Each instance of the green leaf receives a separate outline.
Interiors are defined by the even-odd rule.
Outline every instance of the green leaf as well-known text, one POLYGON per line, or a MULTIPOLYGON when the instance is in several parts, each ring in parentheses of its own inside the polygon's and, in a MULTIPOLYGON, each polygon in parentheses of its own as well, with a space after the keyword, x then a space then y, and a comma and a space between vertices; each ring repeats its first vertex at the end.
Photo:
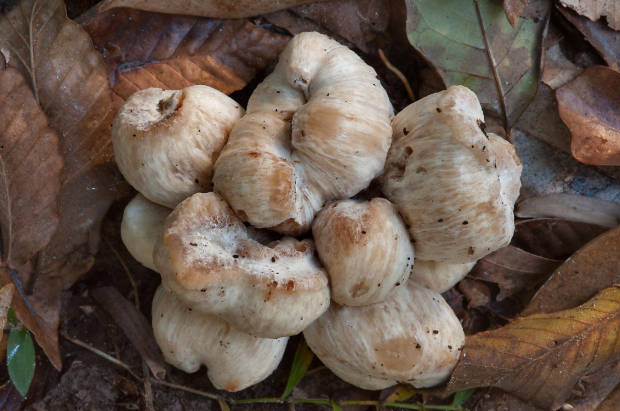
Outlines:
POLYGON ((7 317, 7 325, 9 325, 13 327, 16 327, 18 323, 18 320, 14 311, 12 307, 11 307, 8 312, 7 317))
POLYGON ((548 0, 532 0, 519 19, 517 27, 513 28, 505 15, 501 1, 485 0, 407 0, 407 32, 410 43, 433 64, 447 86, 462 85, 476 92, 485 112, 504 120, 506 126, 511 127, 525 110, 536 94, 541 73, 542 42, 552 2, 548 0))
POLYGON ((7 364, 10 378, 13 383, 22 396, 26 395, 34 374, 35 366, 35 353, 32 339, 29 332, 23 327, 12 329, 9 336, 7 348, 7 364))
POLYGON ((337 403, 333 402, 331 403, 333 411, 342 411, 342 409, 337 403))
POLYGON ((454 398, 451 405, 453 407, 459 407, 473 395, 476 390, 476 388, 469 388, 471 389, 467 389, 459 391, 455 393, 454 398))
POLYGON ((307 345, 306 341, 302 338, 297 348, 286 388, 281 398, 284 399, 288 397, 299 383, 305 374, 312 360, 314 355, 307 345))

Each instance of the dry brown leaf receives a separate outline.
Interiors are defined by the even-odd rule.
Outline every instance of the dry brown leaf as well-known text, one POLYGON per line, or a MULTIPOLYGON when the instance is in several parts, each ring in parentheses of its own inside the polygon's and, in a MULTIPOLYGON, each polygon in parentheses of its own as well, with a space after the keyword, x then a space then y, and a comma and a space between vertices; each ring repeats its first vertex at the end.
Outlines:
POLYGON ((159 379, 163 379, 166 373, 167 366, 163 356, 155 338, 151 324, 146 319, 134 305, 126 299, 113 287, 104 287, 92 290, 92 294, 95 300, 102 305, 124 332, 137 349, 140 354, 154 375, 159 379))
POLYGON ((584 246, 559 267, 548 280, 539 290, 532 300, 523 311, 522 315, 528 315, 536 313, 549 313, 574 307, 585 302, 603 288, 610 287, 615 284, 620 284, 620 238, 620 227, 616 227, 593 240, 584 246))
POLYGON ((581 381, 574 386, 572 391, 572 395, 567 402, 573 406, 575 411, 602 411, 597 407, 609 398, 620 381, 620 361, 606 366, 596 372, 581 379, 581 381))
POLYGON ((527 199, 517 204, 515 211, 516 216, 522 218, 560 218, 571 221, 588 223, 608 227, 614 227, 618 225, 620 216, 620 204, 599 199, 598 198, 567 194, 548 194, 527 199))
POLYGON ((63 166, 57 135, 52 129, 47 117, 37 102, 25 79, 17 69, 10 67, 0 72, 0 222, 2 227, 5 264, 13 268, 17 268, 25 264, 33 256, 48 244, 58 225, 58 195, 60 188, 60 174, 63 166))
POLYGON ((170 15, 123 8, 101 13, 82 22, 84 30, 92 37, 95 47, 102 55, 106 63, 115 96, 115 107, 119 108, 123 101, 136 91, 152 87, 167 89, 178 89, 197 84, 210 86, 228 94, 244 87, 260 71, 279 55, 288 42, 289 37, 267 31, 244 20, 222 20, 185 16, 170 15))
POLYGON ((486 395, 484 395, 476 409, 476 411, 541 411, 541 408, 535 406, 535 405, 527 403, 515 396, 496 388, 491 388, 486 395))
POLYGON ((478 307, 487 305, 492 299, 491 291, 487 285, 483 282, 466 278, 459 283, 458 288, 460 292, 468 300, 468 309, 472 309, 478 307))
POLYGON ((581 162, 594 165, 620 165, 620 73, 607 67, 601 66, 593 66, 588 68, 576 80, 562 87, 556 91, 560 116, 571 131, 572 137, 571 151, 574 157, 581 162))
POLYGON ((232 19, 250 17, 272 12, 300 5, 325 0, 236 0, 232 2, 217 0, 177 0, 173 1, 165 0, 104 0, 96 6, 96 11, 101 12, 114 8, 131 8, 154 12, 207 17, 232 19))
POLYGON ((584 16, 594 21, 599 19, 602 17, 607 17, 608 25, 613 29, 620 30, 620 3, 616 0, 560 0, 561 4, 574 10, 579 14, 584 16))
POLYGON ((503 0, 503 7, 507 18, 513 28, 517 27, 519 19, 524 8, 529 4, 529 0, 503 0))
MULTIPOLYGON (((65 166, 61 176, 59 203, 60 224, 49 245, 38 254, 36 273, 27 280, 22 269, 20 273, 25 288, 33 294, 23 301, 29 312, 35 310, 39 319, 45 322, 44 329, 55 333, 47 342, 43 341, 42 334, 30 328, 35 334, 40 345, 44 348, 57 369, 61 367, 60 356, 51 354, 49 348, 57 346, 56 330, 59 318, 61 288, 69 286, 92 266, 98 245, 101 222, 115 196, 118 175, 111 167, 112 147, 110 143, 110 129, 113 117, 112 108, 112 94, 105 66, 99 54, 94 50, 87 34, 75 23, 67 19, 63 0, 22 0, 18 6, 0 20, 0 50, 9 64, 16 66, 31 84, 36 98, 40 103, 60 141, 60 150, 65 166)), ((28 314, 16 307, 16 314, 28 327, 33 325, 24 318, 28 314)))
POLYGON ((3 331, 7 323, 7 317, 10 307, 13 296, 14 290, 14 285, 10 283, 4 286, 0 290, 0 342, 3 338, 3 331))
POLYGON ((592 373, 606 365, 620 359, 620 345, 616 344, 620 322, 620 288, 612 287, 602 291, 582 306, 570 310, 548 314, 537 314, 518 319, 499 329, 477 334, 467 339, 459 361, 448 386, 448 391, 452 392, 466 388, 491 386, 500 388, 527 401, 547 409, 558 409, 570 395, 573 387, 583 375, 592 373))
POLYGON ((571 62, 563 53, 559 44, 555 44, 546 51, 545 58, 545 63, 542 76, 541 81, 546 84, 554 90, 555 90, 569 83, 579 76, 584 70, 571 62))
POLYGON ((584 36, 587 40, 603 58, 611 68, 620 71, 620 47, 617 45, 620 44, 620 31, 616 31, 608 27, 602 20, 592 21, 585 17, 579 15, 575 12, 558 4, 557 8, 584 36))

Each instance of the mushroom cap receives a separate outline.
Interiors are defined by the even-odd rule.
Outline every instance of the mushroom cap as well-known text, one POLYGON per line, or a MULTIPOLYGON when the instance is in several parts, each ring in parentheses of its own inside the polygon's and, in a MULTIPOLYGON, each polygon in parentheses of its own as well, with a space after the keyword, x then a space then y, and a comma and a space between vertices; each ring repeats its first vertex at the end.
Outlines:
POLYGON ((475 94, 463 86, 454 86, 413 103, 396 116, 393 121, 394 139, 381 180, 383 194, 395 204, 407 225, 413 239, 417 259, 459 263, 473 262, 508 244, 514 232, 513 207, 517 195, 521 169, 513 149, 506 143, 486 134, 482 109, 475 94))
POLYGON ((451 288, 460 281, 467 276, 476 263, 475 262, 460 264, 452 264, 429 260, 416 260, 411 273, 410 280, 422 285, 430 289, 439 293, 443 293, 451 288))
POLYGON ((318 255, 330 278, 331 296, 333 300, 342 305, 357 306, 382 302, 398 287, 405 284, 409 276, 414 259, 414 252, 407 229, 393 204, 383 198, 375 198, 369 201, 343 200, 328 204, 318 213, 312 228, 318 255))
POLYGON ((281 361, 289 337, 274 339, 262 339, 237 330, 220 318, 189 309, 180 300, 160 286, 155 295, 152 308, 152 314, 154 334, 167 362, 188 373, 196 372, 202 364, 207 365, 209 378, 216 388, 233 392, 242 390, 263 380, 273 372, 281 361))
POLYGON ((124 211, 121 227, 121 238, 130 253, 134 258, 145 266, 155 271, 158 271, 153 261, 153 250, 158 237, 163 230, 165 219, 173 210, 152 202, 139 193, 136 197, 129 202, 124 211))
POLYGON ((125 179, 149 200, 167 207, 172 208, 194 193, 210 191, 214 163, 225 144, 234 125, 244 113, 244 109, 226 95, 210 87, 198 85, 177 91, 152 88, 139 91, 130 96, 119 110, 113 122, 112 139, 116 161, 125 179))
POLYGON ((312 240, 297 241, 293 238, 285 237, 266 246, 249 237, 245 226, 221 197, 214 193, 197 193, 177 206, 166 220, 163 232, 155 246, 154 261, 166 289, 172 292, 189 307, 207 314, 218 315, 238 329, 262 338, 277 338, 297 334, 322 314, 329 307, 329 290, 328 277, 319 262, 314 256, 314 246, 312 240))
POLYGON ((235 125, 228 143, 215 164, 214 189, 223 196, 240 218, 259 228, 270 228, 281 233, 297 235, 308 230, 317 211, 328 201, 351 197, 368 186, 371 180, 382 171, 391 140, 391 106, 387 95, 376 76, 376 72, 351 50, 322 34, 307 31, 294 37, 280 57, 277 67, 254 91, 249 101, 246 116, 235 125))
POLYGON ((329 369, 342 379, 361 388, 373 390, 383 389, 402 382, 410 384, 417 388, 430 387, 443 383, 448 380, 457 361, 465 339, 461 324, 441 295, 409 280, 384 302, 362 307, 348 307, 333 303, 328 311, 304 331, 304 336, 310 348, 329 369))

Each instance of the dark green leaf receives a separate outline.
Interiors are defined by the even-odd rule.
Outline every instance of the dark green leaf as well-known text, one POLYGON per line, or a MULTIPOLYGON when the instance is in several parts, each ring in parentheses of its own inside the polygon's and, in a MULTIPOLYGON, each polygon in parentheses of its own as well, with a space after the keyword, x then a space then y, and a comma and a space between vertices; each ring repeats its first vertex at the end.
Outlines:
POLYGON ((485 0, 407 0, 407 32, 410 43, 433 64, 447 86, 462 85, 476 92, 483 108, 488 113, 503 119, 509 127, 514 124, 536 94, 541 73, 541 63, 542 41, 551 4, 550 0, 534 0, 526 7, 514 28, 510 24, 499 1, 485 0))
POLYGON ((7 317, 7 325, 14 326, 12 327, 16 327, 18 323, 18 320, 14 311, 12 307, 11 307, 8 312, 7 317))
POLYGON ((305 374, 312 360, 314 355, 307 345, 306 341, 302 338, 296 351, 286 388, 282 396, 283 400, 291 394, 295 386, 297 386, 305 374))
POLYGON ((22 327, 11 330, 9 337, 7 348, 7 364, 10 378, 13 383, 22 396, 26 395, 34 374, 35 364, 35 353, 32 339, 28 331, 22 325, 22 327))
POLYGON ((473 395, 476 390, 476 388, 469 388, 471 389, 467 389, 459 391, 455 393, 454 398, 451 405, 453 407, 459 407, 473 395))

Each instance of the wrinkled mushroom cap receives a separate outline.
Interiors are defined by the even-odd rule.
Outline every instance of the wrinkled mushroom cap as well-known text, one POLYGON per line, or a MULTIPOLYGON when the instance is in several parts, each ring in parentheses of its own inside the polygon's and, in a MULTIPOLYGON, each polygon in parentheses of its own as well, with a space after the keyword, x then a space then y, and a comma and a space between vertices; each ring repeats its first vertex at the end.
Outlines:
POLYGON ((439 293, 443 293, 451 288, 460 281, 467 276, 476 263, 475 262, 460 264, 452 264, 429 260, 416 260, 411 273, 410 280, 422 285, 430 289, 439 293))
POLYGON ((418 259, 441 261, 448 263, 463 263, 476 261, 491 252, 508 244, 514 232, 513 205, 519 190, 521 167, 512 147, 500 139, 486 134, 482 109, 475 94, 463 86, 454 86, 445 91, 433 94, 410 105, 395 117, 393 122, 394 136, 382 180, 382 192, 398 209, 410 231, 418 259))
POLYGON ((156 339, 167 362, 186 372, 196 372, 202 364, 207 365, 209 378, 216 388, 231 391, 238 391, 260 382, 271 374, 278 365, 284 353, 288 338, 270 339, 257 338, 247 333, 239 331, 218 317, 204 314, 186 307, 180 300, 160 286, 155 295, 152 309, 153 327, 156 339))
POLYGON ((275 70, 254 91, 249 101, 246 116, 235 125, 227 145, 216 162, 214 178, 215 191, 221 194, 240 218, 259 228, 270 228, 281 233, 297 235, 308 231, 316 213, 327 201, 349 198, 365 188, 383 169, 392 134, 390 122, 392 113, 388 96, 377 78, 376 72, 351 50, 321 33, 300 33, 292 39, 283 53, 275 70))
POLYGON ((153 261, 153 250, 158 237, 163 230, 165 220, 172 210, 168 208, 152 202, 145 198, 142 194, 138 194, 135 198, 131 200, 125 208, 121 225, 121 237, 130 254, 138 261, 148 268, 157 271, 153 261))
POLYGON ((310 348, 326 366, 342 379, 361 388, 375 390, 386 388, 399 383, 407 383, 419 388, 436 386, 448 380, 457 361, 465 339, 461 324, 441 295, 409 280, 406 285, 402 286, 384 302, 362 307, 347 307, 333 303, 328 311, 304 331, 304 336, 310 348))
POLYGON ((387 200, 380 198, 375 198, 370 201, 343 200, 327 204, 318 214, 313 223, 313 233, 319 258, 326 269, 330 278, 331 294, 332 299, 342 305, 356 306, 372 304, 384 301, 398 287, 405 284, 409 276, 414 259, 414 251, 410 241, 408 232, 395 207, 387 200))
POLYGON ((329 307, 329 288, 327 275, 314 254, 313 240, 298 241, 289 237, 264 245, 249 237, 245 226, 220 196, 214 193, 198 193, 179 204, 166 220, 163 232, 155 246, 154 261, 166 289, 172 292, 189 307, 211 315, 218 315, 238 329, 263 338, 276 338, 297 334, 322 314, 329 307))
POLYGON ((139 91, 130 96, 119 110, 113 122, 112 137, 116 161, 125 179, 149 200, 167 207, 172 208, 194 193, 210 191, 214 163, 225 144, 234 125, 245 112, 235 101, 224 94, 210 87, 199 85, 175 91, 152 88, 139 91))

